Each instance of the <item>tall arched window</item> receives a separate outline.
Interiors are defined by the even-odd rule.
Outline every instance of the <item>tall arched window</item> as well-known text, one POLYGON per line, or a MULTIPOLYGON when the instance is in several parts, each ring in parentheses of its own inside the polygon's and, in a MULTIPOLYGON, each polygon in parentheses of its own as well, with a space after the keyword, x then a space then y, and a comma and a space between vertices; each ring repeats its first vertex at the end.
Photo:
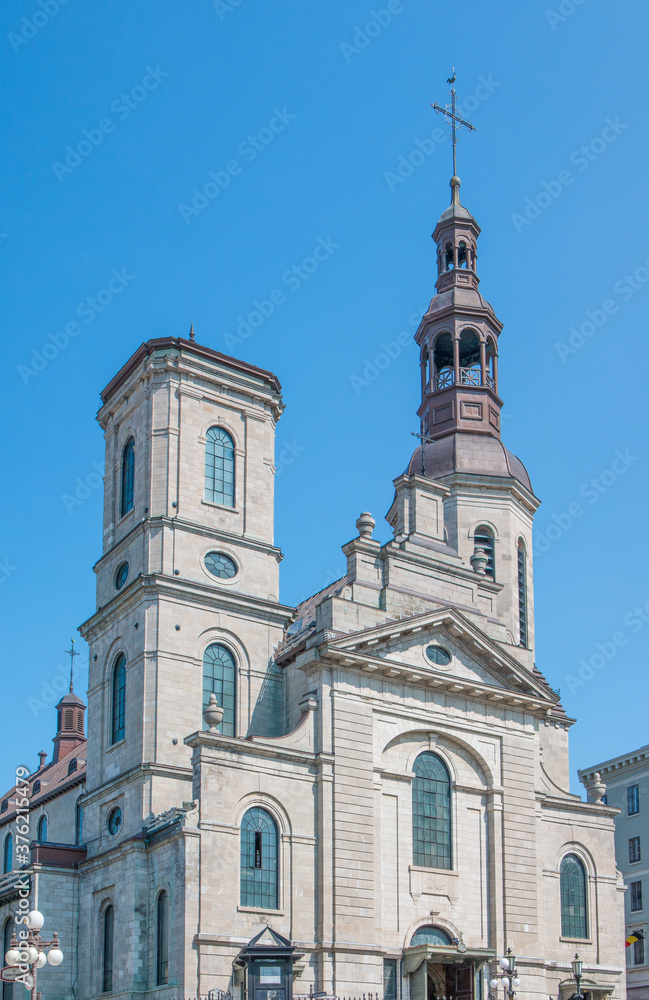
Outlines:
POLYGON ((103 937, 102 960, 102 992, 111 992, 113 988, 113 961, 114 939, 114 910, 112 905, 109 905, 104 912, 103 919, 103 937))
POLYGON ((455 375, 454 370, 454 357, 452 336, 450 332, 444 330, 436 339, 434 345, 433 357, 434 369, 434 378, 433 387, 436 391, 454 384, 455 375))
POLYGON ((481 525, 475 529, 474 536, 474 558, 472 564, 480 554, 477 550, 482 550, 486 559, 486 563, 484 563, 484 574, 492 579, 495 579, 495 543, 493 531, 487 525, 481 525))
POLYGON ((232 653, 223 645, 216 643, 209 646, 204 653, 203 666, 203 710, 207 707, 211 693, 215 694, 219 705, 224 711, 223 721, 216 729, 224 735, 235 736, 236 665, 232 653))
POLYGON ((3 849, 3 874, 10 873, 13 869, 13 835, 10 831, 5 837, 3 849))
POLYGON ((46 815, 42 815, 38 821, 37 834, 37 841, 41 843, 46 843, 48 834, 48 826, 47 819, 46 815))
POLYGON ((232 438, 222 427, 211 427, 207 433, 205 472, 205 481, 206 499, 211 502, 231 507, 235 507, 234 478, 234 444, 232 438))
MULTIPOLYGON (((4 924, 3 935, 3 957, 9 949, 13 932, 13 923, 11 918, 9 917, 4 924)), ((14 992, 13 987, 13 983, 7 982, 3 982, 2 987, 2 1000, 13 1000, 14 992)))
POLYGON ((111 742, 113 744, 124 738, 125 732, 125 669, 126 659, 124 654, 120 653, 116 661, 113 669, 112 688, 112 709, 111 742))
POLYGON ((415 775, 412 794, 413 860, 414 865, 442 869, 452 869, 451 838, 451 787, 449 771, 441 758, 427 750, 418 756, 413 767, 415 775))
POLYGON ((460 375, 460 383, 466 385, 480 385, 482 380, 481 375, 481 361, 480 340, 478 335, 474 330, 466 329, 460 335, 459 353, 460 375))
POLYGON ((563 937, 586 939, 588 935, 586 872, 582 862, 575 854, 568 854, 562 859, 560 867, 561 925, 561 933, 563 937))
POLYGON ((80 847, 83 843, 83 807, 81 802, 77 802, 75 816, 75 844, 80 847))
POLYGON ((168 897, 166 891, 162 891, 158 896, 157 907, 156 934, 156 981, 157 985, 166 985, 168 982, 168 897))
POLYGON ((123 516, 133 508, 134 500, 134 440, 131 436, 127 442, 123 450, 122 456, 121 475, 121 516, 123 516))
POLYGON ((517 553, 518 608, 519 612, 519 645, 526 648, 528 644, 528 622, 527 599, 527 583, 526 552, 523 540, 519 539, 517 553))
POLYGON ((278 909, 278 833, 276 824, 272 816, 266 810, 256 807, 245 813, 241 825, 240 899, 242 906, 269 909, 278 909))

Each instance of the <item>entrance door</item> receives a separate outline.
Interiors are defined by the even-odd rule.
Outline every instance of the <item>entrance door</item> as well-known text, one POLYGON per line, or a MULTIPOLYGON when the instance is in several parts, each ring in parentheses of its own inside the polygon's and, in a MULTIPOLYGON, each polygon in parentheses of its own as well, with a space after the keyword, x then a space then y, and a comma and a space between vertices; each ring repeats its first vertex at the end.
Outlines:
POLYGON ((473 962, 466 962, 461 964, 446 966, 446 1000, 474 1000, 474 966, 473 962))

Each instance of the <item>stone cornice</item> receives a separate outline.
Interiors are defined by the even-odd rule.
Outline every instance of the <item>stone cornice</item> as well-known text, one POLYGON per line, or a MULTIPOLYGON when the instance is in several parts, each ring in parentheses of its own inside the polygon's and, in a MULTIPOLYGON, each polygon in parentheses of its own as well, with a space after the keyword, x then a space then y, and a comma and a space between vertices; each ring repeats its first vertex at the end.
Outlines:
POLYGON ((585 783, 595 780, 595 774, 599 773, 604 784, 606 778, 621 777, 629 771, 638 772, 644 771, 649 773, 649 744, 629 753, 624 754, 588 768, 580 769, 578 773, 580 780, 585 783))

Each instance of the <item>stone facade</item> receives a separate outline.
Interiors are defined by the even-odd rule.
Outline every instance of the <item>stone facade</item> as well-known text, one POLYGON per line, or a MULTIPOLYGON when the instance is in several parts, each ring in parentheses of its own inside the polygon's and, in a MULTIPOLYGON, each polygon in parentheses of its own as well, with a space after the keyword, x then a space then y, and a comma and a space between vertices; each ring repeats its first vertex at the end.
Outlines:
POLYGON ((434 231, 439 253, 437 290, 417 332, 422 364, 421 445, 396 480, 387 519, 394 535, 384 546, 373 538, 374 518, 361 513, 357 535, 344 545, 347 574, 294 609, 279 603, 279 552, 273 538, 274 439, 283 404, 276 376, 187 340, 170 338, 144 343, 104 390, 98 418, 106 439, 103 552, 97 564, 97 609, 81 629, 90 651, 88 762, 84 812, 84 858, 78 862, 78 954, 88 956, 76 973, 74 993, 81 1000, 111 994, 168 998, 226 991, 254 1000, 236 956, 267 924, 299 949, 296 992, 378 993, 405 1000, 485 999, 493 962, 510 947, 516 954, 523 996, 565 998, 572 993, 570 960, 578 947, 590 999, 624 996, 623 891, 614 856, 615 808, 568 793, 568 732, 571 722, 534 662, 532 523, 538 503, 523 465, 501 443, 496 348, 501 325, 478 289, 475 221, 459 202, 459 181, 454 177, 453 202, 434 231), (567 853, 578 858, 586 877, 584 935, 563 935, 560 867, 567 853), (202 722, 210 684, 221 684, 207 661, 215 643, 234 679, 234 696, 219 688, 229 731, 202 722), (215 429, 227 443, 217 462, 234 480, 222 502, 215 502, 208 469, 215 429), (414 773, 424 759, 442 775, 437 784, 414 773), (230 567, 219 576, 205 559, 212 552, 230 567), (435 847, 437 864, 421 863, 435 847))
POLYGON ((627 994, 630 1000, 648 1000, 649 996, 649 830, 649 745, 579 771, 580 778, 587 790, 589 802, 600 800, 603 794, 608 805, 619 810, 615 820, 615 844, 617 865, 623 876, 627 888, 625 904, 626 939, 629 943, 626 950, 627 968, 627 994))

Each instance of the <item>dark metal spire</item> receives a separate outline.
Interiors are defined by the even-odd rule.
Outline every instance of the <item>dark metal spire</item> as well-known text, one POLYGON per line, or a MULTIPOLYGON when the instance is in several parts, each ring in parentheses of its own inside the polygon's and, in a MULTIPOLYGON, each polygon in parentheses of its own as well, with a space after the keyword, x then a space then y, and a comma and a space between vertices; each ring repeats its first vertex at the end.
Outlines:
POLYGON ((456 78, 455 68, 446 83, 450 83, 452 88, 450 92, 451 102, 450 107, 448 104, 443 107, 435 102, 430 106, 439 113, 443 114, 451 123, 451 130, 453 157, 453 176, 451 181, 451 185, 453 194, 453 204, 459 203, 459 179, 457 175, 457 127, 465 126, 470 130, 475 130, 475 126, 467 120, 457 114, 457 97, 454 85, 456 78))

